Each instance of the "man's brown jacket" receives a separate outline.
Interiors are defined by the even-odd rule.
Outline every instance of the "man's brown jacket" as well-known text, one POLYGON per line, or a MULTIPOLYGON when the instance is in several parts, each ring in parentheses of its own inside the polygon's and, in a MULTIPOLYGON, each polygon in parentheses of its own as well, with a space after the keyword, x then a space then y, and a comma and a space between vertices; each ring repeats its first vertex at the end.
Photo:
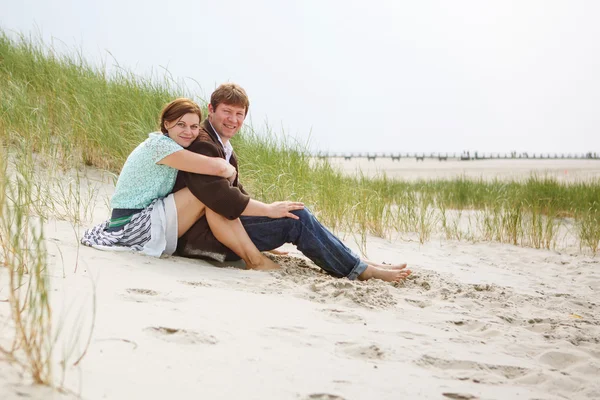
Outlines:
MULTIPOLYGON (((173 191, 174 192, 186 187, 207 207, 231 220, 239 218, 249 202, 250 197, 239 183, 239 174, 237 160, 235 153, 230 157, 230 163, 238 170, 238 175, 232 184, 225 178, 179 171, 173 191)), ((219 261, 224 261, 227 248, 216 239, 209 228, 206 218, 202 216, 178 241, 177 254, 186 257, 209 257, 219 261)), ((186 149, 206 156, 225 158, 225 151, 207 118, 201 125, 200 132, 196 140, 186 149)))

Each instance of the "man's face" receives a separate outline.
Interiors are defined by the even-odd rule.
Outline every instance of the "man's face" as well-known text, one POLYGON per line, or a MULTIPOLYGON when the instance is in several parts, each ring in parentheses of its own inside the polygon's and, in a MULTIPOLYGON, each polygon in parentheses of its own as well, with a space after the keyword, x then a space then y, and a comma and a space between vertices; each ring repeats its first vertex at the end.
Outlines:
POLYGON ((231 105, 221 103, 217 105, 216 109, 213 109, 212 104, 208 104, 209 116, 209 120, 223 141, 224 140, 230 140, 242 127, 245 117, 245 108, 243 107, 231 105))

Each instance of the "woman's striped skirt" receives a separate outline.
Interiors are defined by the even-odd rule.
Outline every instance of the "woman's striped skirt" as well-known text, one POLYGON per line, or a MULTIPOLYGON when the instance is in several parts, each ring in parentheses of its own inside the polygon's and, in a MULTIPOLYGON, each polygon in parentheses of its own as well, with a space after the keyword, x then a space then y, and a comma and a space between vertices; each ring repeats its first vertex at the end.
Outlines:
POLYGON ((155 199, 149 206, 132 216, 129 222, 117 230, 107 230, 111 221, 106 221, 86 230, 81 240, 82 244, 103 250, 122 250, 137 251, 149 255, 159 257, 164 254, 169 256, 175 252, 177 241, 177 212, 172 194, 164 198, 155 199))

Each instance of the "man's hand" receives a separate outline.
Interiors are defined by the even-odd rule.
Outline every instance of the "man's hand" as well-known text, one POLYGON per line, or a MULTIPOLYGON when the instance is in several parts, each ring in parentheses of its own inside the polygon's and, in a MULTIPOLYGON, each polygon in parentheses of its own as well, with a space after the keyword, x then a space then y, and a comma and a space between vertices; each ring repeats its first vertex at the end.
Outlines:
POLYGON ((266 216, 272 218, 281 218, 285 217, 294 219, 298 219, 300 218, 291 212, 291 211, 304 209, 304 204, 300 202, 281 201, 277 202, 273 202, 267 206, 267 212, 266 216))

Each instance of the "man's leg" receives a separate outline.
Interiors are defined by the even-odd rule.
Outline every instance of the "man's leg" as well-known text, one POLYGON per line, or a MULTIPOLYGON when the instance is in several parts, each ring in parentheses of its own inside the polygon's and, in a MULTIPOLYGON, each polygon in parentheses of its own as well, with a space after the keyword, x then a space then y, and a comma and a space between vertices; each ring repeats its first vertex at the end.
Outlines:
POLYGON ((362 279, 377 278, 389 281, 395 281, 403 279, 407 276, 407 272, 394 270, 387 271, 371 266, 364 262, 358 257, 316 219, 309 210, 306 209, 292 212, 300 218, 296 220, 288 218, 273 219, 266 217, 241 217, 240 219, 250 238, 259 250, 263 251, 275 249, 285 243, 293 243, 306 256, 316 264, 330 274, 337 277, 347 277, 351 279, 362 279))
POLYGON ((362 261, 369 265, 379 268, 384 269, 398 269, 396 270, 404 269, 408 266, 407 265, 406 263, 399 264, 395 264, 379 263, 363 258, 362 261))

